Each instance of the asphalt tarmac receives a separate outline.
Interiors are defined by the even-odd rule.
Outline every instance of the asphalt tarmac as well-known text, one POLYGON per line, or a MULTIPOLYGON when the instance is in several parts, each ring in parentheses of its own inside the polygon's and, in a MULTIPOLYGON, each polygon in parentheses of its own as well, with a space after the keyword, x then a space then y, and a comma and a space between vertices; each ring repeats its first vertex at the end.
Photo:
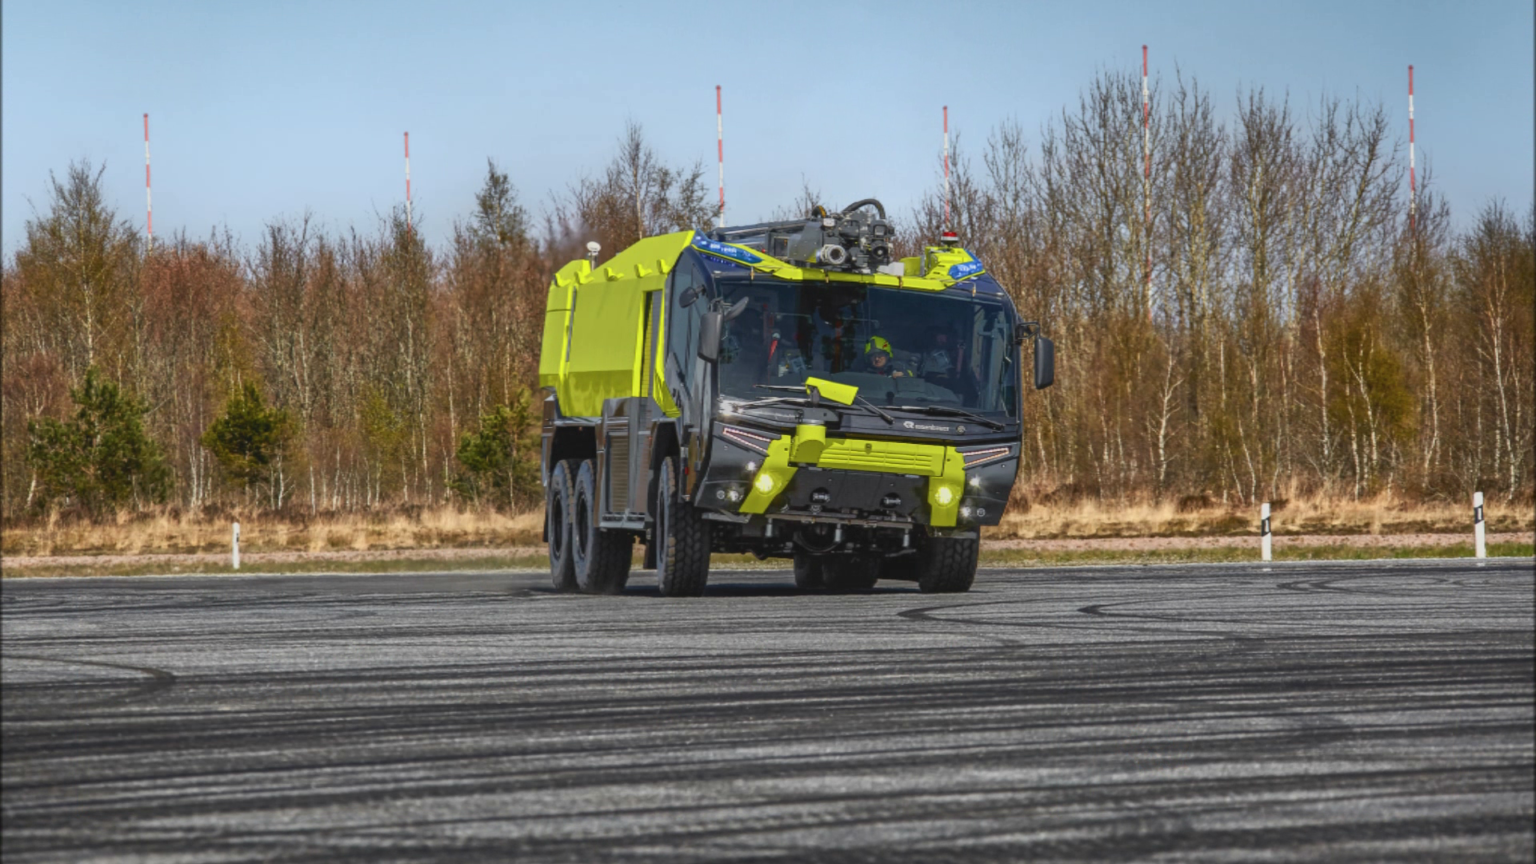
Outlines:
POLYGON ((717 572, 704 599, 663 600, 650 573, 636 573, 624 597, 556 595, 533 573, 7 579, 0 586, 4 861, 627 861, 757 860, 938 861, 1533 860, 1536 753, 1532 560, 1487 562, 1225 565, 984 571, 969 595, 922 595, 900 582, 852 595, 797 595, 788 572, 717 572))

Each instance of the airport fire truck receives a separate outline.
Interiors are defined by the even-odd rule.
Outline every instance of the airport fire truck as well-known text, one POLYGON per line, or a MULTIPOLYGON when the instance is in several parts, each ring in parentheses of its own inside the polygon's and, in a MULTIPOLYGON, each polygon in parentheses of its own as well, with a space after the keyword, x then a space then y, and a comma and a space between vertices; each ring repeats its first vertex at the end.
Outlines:
POLYGON ((560 268, 549 287, 540 361, 545 531, 555 588, 612 594, 625 588, 637 538, 665 596, 697 596, 706 588, 712 551, 792 559, 796 584, 806 591, 870 589, 880 579, 915 581, 924 592, 964 592, 975 579, 980 527, 999 523, 1017 472, 1021 447, 1022 345, 1033 342, 1033 386, 1040 390, 1054 382, 1054 347, 1036 322, 1021 321, 1008 294, 951 233, 918 256, 891 260, 892 227, 880 202, 867 198, 835 213, 818 207, 806 219, 667 234, 644 239, 598 265, 598 252, 560 268))

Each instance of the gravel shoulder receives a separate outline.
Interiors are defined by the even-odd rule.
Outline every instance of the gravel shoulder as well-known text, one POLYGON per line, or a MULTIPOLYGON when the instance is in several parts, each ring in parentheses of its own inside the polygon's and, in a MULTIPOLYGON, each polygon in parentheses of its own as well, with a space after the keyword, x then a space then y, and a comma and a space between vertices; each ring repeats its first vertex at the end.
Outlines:
MULTIPOLYGON (((483 563, 488 567, 539 566, 546 553, 544 545, 501 547, 435 548, 254 552, 242 551, 242 563, 245 568, 326 563, 356 567, 367 563, 436 562, 458 567, 483 563)), ((1093 553, 1164 552, 1258 548, 1258 537, 1186 537, 1072 538, 983 540, 983 553, 1093 553)), ((4 556, 1 571, 11 575, 26 575, 25 571, 88 568, 94 571, 117 568, 169 568, 184 571, 199 568, 227 568, 230 554, 220 553, 162 553, 32 556, 4 556)), ((1277 554, 1290 549, 1333 547, 1352 549, 1427 549, 1471 544, 1471 534, 1416 534, 1380 535, 1274 535, 1272 544, 1277 554)), ((1515 532, 1487 534, 1487 543, 1531 543, 1532 534, 1515 532)))

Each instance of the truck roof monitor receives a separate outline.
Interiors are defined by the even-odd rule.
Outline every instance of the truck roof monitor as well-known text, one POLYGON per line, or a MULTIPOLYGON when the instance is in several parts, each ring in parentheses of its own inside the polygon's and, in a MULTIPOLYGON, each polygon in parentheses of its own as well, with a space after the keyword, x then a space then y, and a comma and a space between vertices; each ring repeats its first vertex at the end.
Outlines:
POLYGON ((881 202, 872 198, 860 199, 837 213, 818 206, 804 219, 718 229, 708 235, 713 239, 755 249, 784 261, 814 266, 821 269, 867 274, 891 262, 890 243, 895 233, 881 202))

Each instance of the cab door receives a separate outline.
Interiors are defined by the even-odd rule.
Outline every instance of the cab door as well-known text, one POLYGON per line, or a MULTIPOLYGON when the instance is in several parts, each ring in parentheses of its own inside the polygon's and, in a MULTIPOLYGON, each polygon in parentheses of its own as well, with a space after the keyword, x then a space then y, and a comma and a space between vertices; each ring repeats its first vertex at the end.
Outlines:
POLYGON ((685 454, 684 488, 690 496, 704 455, 703 444, 707 440, 712 386, 709 365, 698 357, 700 322, 714 295, 710 277, 692 253, 684 253, 679 259, 667 286, 665 378, 667 392, 679 412, 678 429, 685 454))

